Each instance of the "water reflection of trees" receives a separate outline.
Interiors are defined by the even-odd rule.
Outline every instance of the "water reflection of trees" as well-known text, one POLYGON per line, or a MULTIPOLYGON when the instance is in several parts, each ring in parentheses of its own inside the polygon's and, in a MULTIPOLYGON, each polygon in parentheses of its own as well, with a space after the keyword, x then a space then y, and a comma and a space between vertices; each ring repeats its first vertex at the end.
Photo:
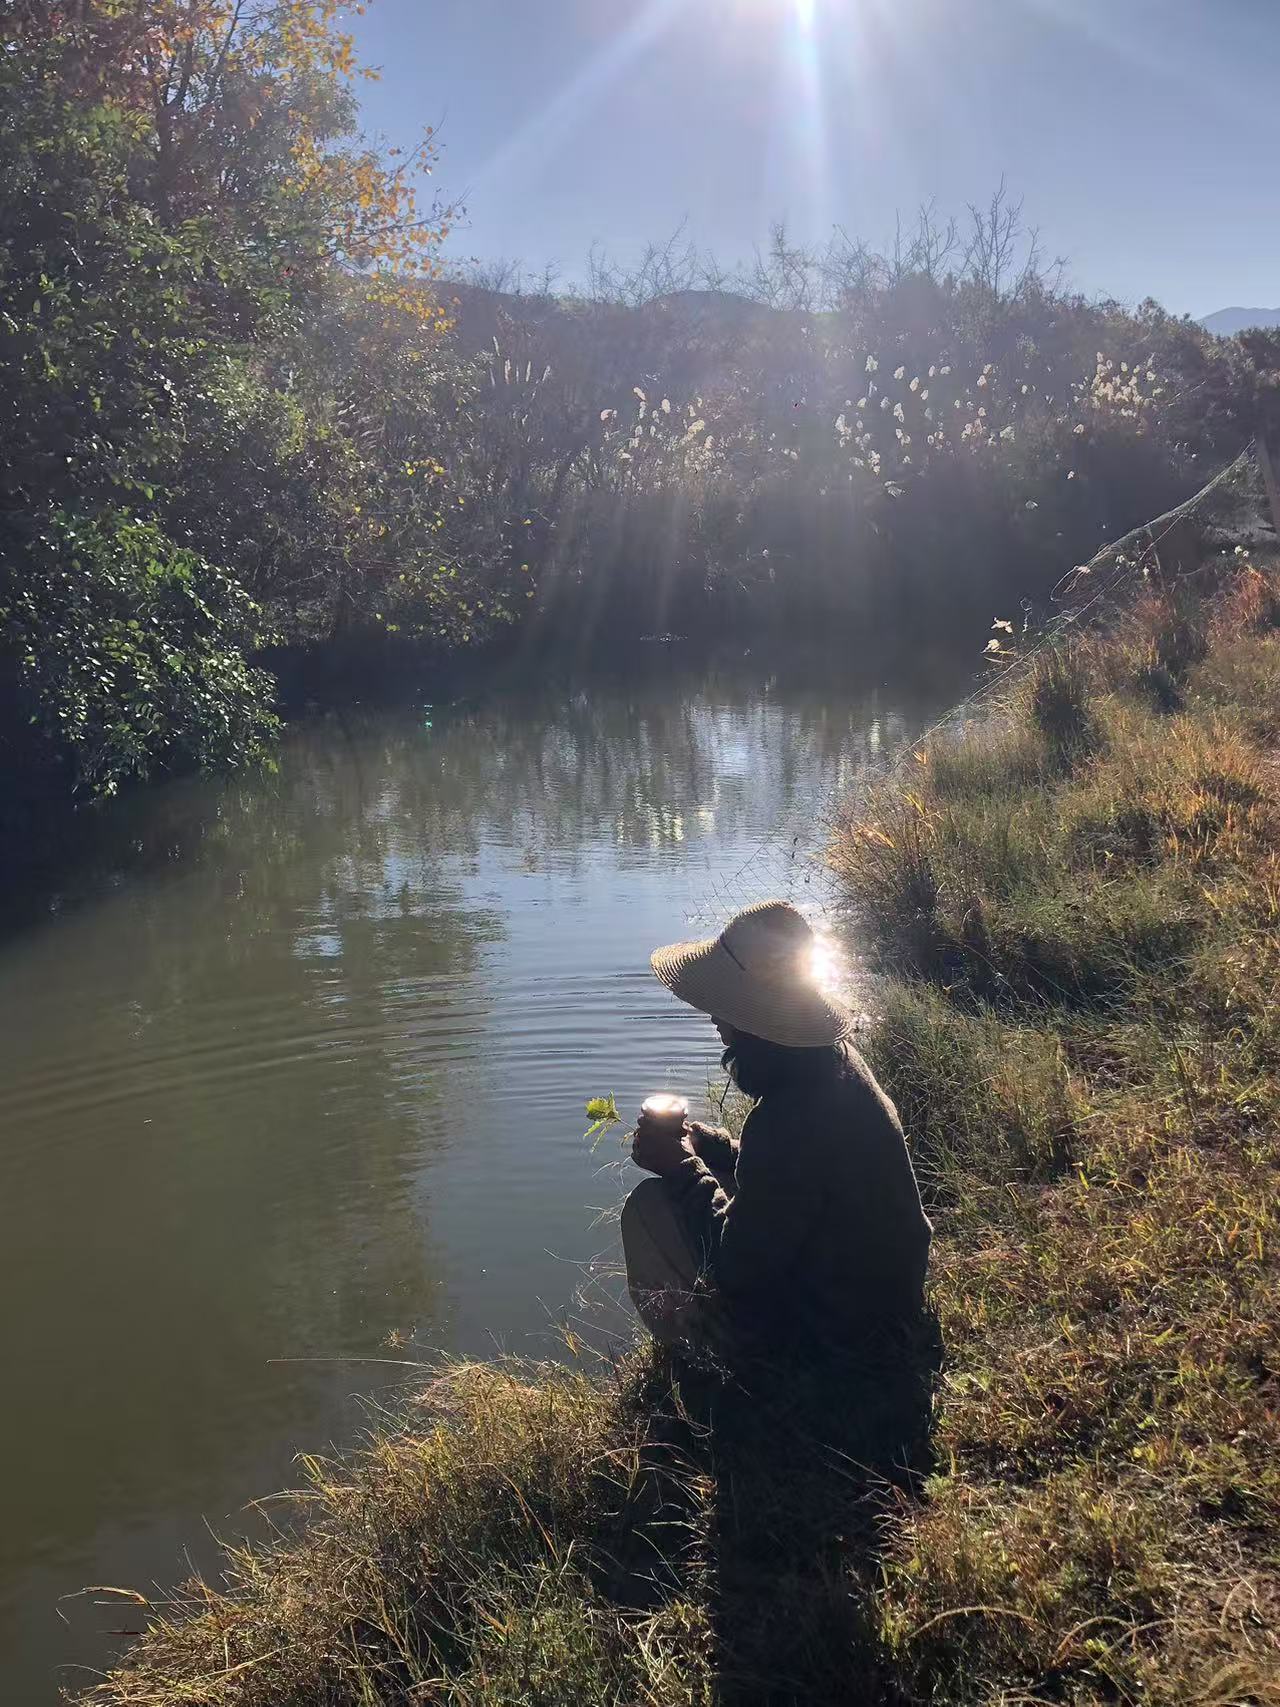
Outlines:
POLYGON ((50 859, 36 882, 10 882, 0 915, 0 934, 26 928, 49 906, 66 906, 112 882, 179 868, 195 859, 221 868, 232 885, 249 869, 257 879, 242 901, 248 915, 291 887, 300 863, 325 864, 325 892, 403 899, 403 885, 441 881, 441 858, 474 859, 485 842, 569 857, 581 841, 601 837, 638 849, 686 833, 691 816, 710 813, 724 835, 810 812, 829 788, 855 779, 967 688, 970 671, 952 659, 891 660, 788 654, 765 663, 741 654, 711 661, 691 649, 653 645, 573 674, 530 664, 427 711, 345 711, 295 725, 287 739, 278 776, 229 782, 195 778, 142 792, 79 826, 74 853, 50 859))
POLYGON ((797 679, 747 668, 699 672, 695 685, 684 679, 679 663, 657 650, 653 669, 583 685, 569 680, 529 684, 432 710, 429 728, 423 713, 333 717, 295 732, 286 756, 283 787, 310 798, 357 830, 361 855, 412 882, 442 881, 442 860, 472 861, 494 844, 571 863, 602 838, 625 850, 642 849, 698 831, 733 840, 798 816, 809 818, 831 789, 881 764, 938 706, 937 692, 851 688, 814 670, 797 679))

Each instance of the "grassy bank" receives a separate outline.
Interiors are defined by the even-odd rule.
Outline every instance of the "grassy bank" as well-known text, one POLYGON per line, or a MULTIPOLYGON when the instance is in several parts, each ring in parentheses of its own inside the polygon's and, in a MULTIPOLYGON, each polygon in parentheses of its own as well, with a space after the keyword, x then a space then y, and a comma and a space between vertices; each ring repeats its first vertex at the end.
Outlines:
POLYGON ((949 1354, 935 1437, 943 1472, 892 1540, 880 1595, 880 1633, 912 1698, 1251 1702, 1280 1700, 1277 1177, 1280 1100, 1280 866, 1276 840, 1280 674, 1275 573, 1240 561, 1212 602, 1150 594, 1108 634, 1045 656, 990 725, 922 752, 909 788, 893 787, 840 836, 834 857, 887 963, 913 973, 893 988, 873 1054, 899 1102, 940 1205, 934 1290, 949 1354))
POLYGON ((310 1464, 307 1526, 275 1548, 232 1556, 226 1585, 188 1588, 91 1697, 102 1707, 180 1702, 222 1707, 335 1707, 339 1704, 784 1701, 1280 1703, 1280 1434, 1277 1383, 1280 1025, 1273 999, 1280 970, 1280 575, 1271 563, 1233 556, 1173 593, 1152 591, 1107 629, 1040 656, 981 723, 937 739, 837 832, 830 856, 889 978, 869 1053, 903 1113, 938 1224, 932 1290, 946 1348, 927 1454, 919 1438, 921 1387, 866 1368, 774 1378, 674 1372, 650 1351, 603 1370, 471 1365, 442 1375, 353 1466, 310 1464))

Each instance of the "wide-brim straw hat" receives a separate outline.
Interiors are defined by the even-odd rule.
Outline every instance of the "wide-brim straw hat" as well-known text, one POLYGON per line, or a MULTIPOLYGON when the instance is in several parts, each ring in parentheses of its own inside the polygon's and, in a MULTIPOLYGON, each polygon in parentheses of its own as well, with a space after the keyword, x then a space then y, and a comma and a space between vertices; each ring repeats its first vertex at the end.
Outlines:
POLYGON ((755 904, 734 916, 717 937, 673 944, 656 950, 650 958, 656 976, 683 1001, 739 1030, 772 1042, 793 1047, 823 1047, 847 1037, 855 1029, 852 1013, 819 989, 814 966, 816 941, 801 912, 785 901, 773 900, 755 904))

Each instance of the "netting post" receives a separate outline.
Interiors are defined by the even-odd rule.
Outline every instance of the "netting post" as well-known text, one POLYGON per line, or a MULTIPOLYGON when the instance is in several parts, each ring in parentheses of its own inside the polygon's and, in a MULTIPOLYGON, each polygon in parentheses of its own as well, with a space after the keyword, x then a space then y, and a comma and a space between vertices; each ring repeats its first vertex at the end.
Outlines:
POLYGON ((1256 445, 1258 459, 1269 503, 1273 528, 1280 541, 1280 492, 1277 488, 1275 473, 1268 445, 1264 436, 1259 436, 1256 445))

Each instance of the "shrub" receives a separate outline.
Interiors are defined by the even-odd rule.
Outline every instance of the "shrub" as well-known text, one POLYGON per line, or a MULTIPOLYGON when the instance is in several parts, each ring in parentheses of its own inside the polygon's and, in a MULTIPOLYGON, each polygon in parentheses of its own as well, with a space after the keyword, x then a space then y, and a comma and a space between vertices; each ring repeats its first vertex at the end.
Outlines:
POLYGON ((831 858, 847 887, 851 908, 883 947, 892 946, 907 968, 928 976, 936 967, 941 941, 939 905, 941 891, 934 853, 934 831, 920 799, 908 794, 873 821, 855 820, 836 840, 831 858))
POLYGON ((0 615, 21 701, 54 750, 68 760, 79 787, 109 795, 126 779, 197 765, 234 767, 261 760, 275 731, 272 677, 247 663, 247 653, 262 643, 262 614, 231 575, 170 541, 155 524, 134 519, 118 509, 93 515, 54 511, 21 540, 10 535, 0 566, 0 615))
POLYGON ((1208 645, 1207 612, 1193 594, 1185 590, 1178 594, 1153 595, 1139 601, 1127 620, 1127 628, 1138 659, 1134 684, 1163 712, 1183 709, 1185 681, 1190 670, 1204 658, 1208 645))

